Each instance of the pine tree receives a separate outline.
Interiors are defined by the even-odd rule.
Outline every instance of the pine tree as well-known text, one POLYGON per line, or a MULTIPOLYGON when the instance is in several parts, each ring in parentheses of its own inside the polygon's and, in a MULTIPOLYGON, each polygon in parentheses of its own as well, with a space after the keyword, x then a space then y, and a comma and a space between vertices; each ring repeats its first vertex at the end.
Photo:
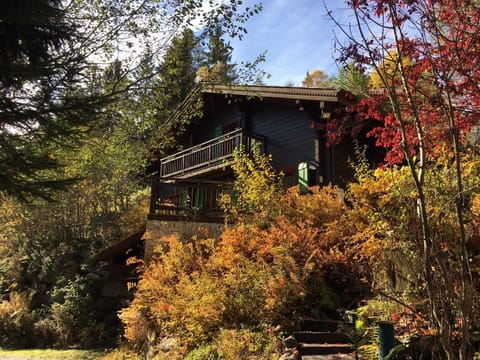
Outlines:
POLYGON ((223 38, 224 32, 220 26, 216 26, 209 35, 207 45, 204 51, 204 60, 202 66, 197 73, 197 75, 200 81, 224 84, 233 83, 237 80, 238 76, 236 72, 236 64, 232 63, 232 48, 228 42, 225 42, 223 38))
MULTIPOLYGON (((88 0, 65 2, 61 0, 21 0, 14 2, 7 0, 0 0, 1 9, 0 16, 0 197, 10 194, 22 198, 27 198, 31 195, 50 196, 51 191, 66 184, 57 150, 68 145, 75 145, 75 141, 101 114, 109 103, 122 100, 122 94, 127 92, 137 99, 142 86, 149 85, 156 72, 145 73, 139 78, 134 74, 144 49, 152 45, 152 53, 163 55, 174 33, 200 17, 202 27, 208 30, 218 26, 227 29, 230 35, 240 36, 245 31, 243 25, 250 15, 237 12, 242 0, 234 0, 210 11, 203 11, 201 2, 193 0, 159 2, 155 0, 88 0), (94 85, 103 68, 114 60, 118 55, 125 65, 125 70, 116 84, 112 84, 107 91, 94 85)), ((190 71, 190 64, 177 69, 187 76, 178 75, 178 81, 188 83, 192 81, 193 75, 190 71)), ((172 104, 178 103, 185 96, 186 86, 180 84, 181 91, 170 95, 172 104)), ((182 62, 189 64, 188 56, 182 62)), ((159 109, 167 109, 166 103, 159 109)), ((165 80, 166 87, 172 85, 165 80)))
POLYGON ((173 39, 172 43, 168 50, 164 61, 161 65, 160 76, 160 90, 162 97, 162 102, 159 112, 159 117, 167 118, 175 109, 187 96, 195 85, 195 78, 198 67, 198 40, 191 29, 185 29, 181 35, 173 39))
POLYGON ((20 0, 15 2, 3 0, 1 4, 0 23, 0 190, 0 196, 11 194, 24 199, 32 194, 48 197, 49 191, 66 184, 61 177, 52 175, 52 170, 57 169, 59 164, 54 152, 59 144, 64 144, 71 140, 73 135, 78 134, 78 126, 85 125, 94 115, 101 100, 95 95, 88 95, 81 88, 80 70, 84 64, 82 53, 74 46, 76 26, 68 21, 61 0, 20 0))
POLYGON ((370 86, 370 79, 368 75, 355 68, 354 62, 350 62, 341 68, 339 70, 338 76, 331 81, 333 86, 350 92, 355 95, 359 96, 363 96, 368 93, 368 90, 370 86))
MULTIPOLYGON (((154 161, 163 155, 165 150, 175 146, 175 139, 172 134, 178 135, 189 121, 189 116, 183 117, 174 122, 167 121, 196 85, 195 80, 196 73, 199 66, 199 42, 191 29, 185 29, 180 35, 174 38, 165 55, 162 63, 155 65, 154 60, 144 59, 144 67, 153 66, 156 70, 157 76, 151 80, 142 95, 143 101, 147 101, 152 112, 148 115, 149 119, 144 123, 146 130, 146 136, 151 155, 154 161)), ((195 112, 196 108, 191 107, 191 111, 195 112)))

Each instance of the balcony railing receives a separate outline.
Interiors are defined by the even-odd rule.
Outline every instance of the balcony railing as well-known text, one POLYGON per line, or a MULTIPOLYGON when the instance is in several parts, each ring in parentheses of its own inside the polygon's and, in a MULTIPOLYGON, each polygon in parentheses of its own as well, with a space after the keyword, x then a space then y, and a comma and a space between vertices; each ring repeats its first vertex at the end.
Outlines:
POLYGON ((226 166, 233 158, 234 150, 242 145, 248 152, 255 141, 260 142, 264 147, 264 137, 258 135, 248 134, 242 129, 238 129, 213 139, 161 159, 160 164, 160 177, 165 178, 185 178, 226 166))
POLYGON ((157 176, 152 178, 152 189, 149 218, 160 220, 191 220, 205 222, 222 222, 224 213, 223 209, 219 206, 219 199, 222 194, 232 193, 232 184, 228 183, 214 182, 197 182, 185 180, 166 180, 157 176))

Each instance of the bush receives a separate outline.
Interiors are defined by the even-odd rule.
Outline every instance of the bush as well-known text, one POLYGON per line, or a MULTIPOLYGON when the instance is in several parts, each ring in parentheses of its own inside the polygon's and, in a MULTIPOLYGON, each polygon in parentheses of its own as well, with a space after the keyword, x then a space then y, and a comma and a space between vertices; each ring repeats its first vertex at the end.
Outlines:
POLYGON ((33 345, 34 324, 37 319, 36 313, 31 312, 29 311, 30 299, 28 295, 24 293, 17 293, 11 292, 9 300, 5 300, 0 303, 0 345, 7 347, 28 347, 33 345))
POLYGON ((220 360, 221 358, 218 353, 216 348, 214 345, 208 344, 209 345, 204 345, 197 348, 189 352, 185 358, 185 360, 220 360))
POLYGON ((246 359, 269 360, 279 358, 279 342, 271 329, 258 327, 256 328, 226 329, 221 329, 216 338, 209 344, 203 345, 189 352, 185 359, 188 360, 229 360, 246 359))
MULTIPOLYGON (((477 328, 478 309, 475 305, 479 299, 478 272, 480 261, 478 254, 479 222, 478 202, 479 196, 479 160, 466 159, 462 166, 465 193, 461 194, 462 220, 465 230, 466 249, 462 243, 462 235, 455 204, 455 182, 449 160, 445 159, 425 168, 423 173, 424 181, 422 187, 426 202, 425 207, 429 238, 423 236, 418 205, 418 195, 407 167, 380 168, 359 177, 358 182, 350 185, 349 200, 352 206, 342 220, 341 232, 352 238, 351 243, 357 250, 356 262, 362 265, 363 273, 370 283, 373 292, 386 299, 405 305, 405 309, 395 314, 401 321, 409 336, 435 335, 439 340, 435 345, 440 358, 442 352, 453 353, 460 342, 472 343, 471 335, 477 328)), ((387 316, 392 315, 385 311, 387 316)))
POLYGON ((66 282, 62 282, 54 293, 54 301, 49 306, 45 305, 37 309, 33 309, 31 300, 34 296, 24 293, 11 292, 9 295, 10 299, 0 303, 0 345, 7 347, 59 347, 80 346, 86 348, 92 348, 112 343, 116 339, 111 337, 111 332, 107 331, 103 323, 98 322, 92 300, 93 291, 85 278, 78 277, 66 282))
POLYGON ((180 239, 174 235, 162 238, 154 256, 139 282, 134 301, 119 314, 125 326, 125 336, 136 349, 155 348, 165 339, 176 339, 179 343, 176 349, 184 349, 199 358, 216 353, 221 358, 270 357, 279 350, 274 346, 276 335, 258 329, 279 328, 290 332, 302 317, 324 317, 324 310, 334 310, 351 305, 361 291, 360 281, 352 264, 355 253, 348 248, 351 240, 347 233, 354 233, 355 228, 347 227, 344 233, 338 228, 347 209, 337 188, 313 188, 309 195, 300 195, 295 189, 285 192, 280 185, 281 178, 273 171, 268 159, 255 150, 252 155, 237 153, 234 167, 238 180, 235 185, 236 201, 225 202, 226 209, 238 222, 225 228, 219 240, 199 235, 191 239, 180 239))
MULTIPOLYGON (((129 308, 123 310, 120 315, 125 327, 125 337, 139 350, 148 344, 149 331, 155 333, 154 343, 163 338, 173 337, 189 350, 213 343, 222 334, 222 341, 228 339, 222 329, 231 329, 239 337, 248 335, 239 330, 261 326, 279 326, 284 329, 293 329, 297 320, 302 317, 322 316, 322 309, 335 309, 346 304, 341 302, 344 296, 331 291, 340 283, 348 290, 356 282, 348 251, 340 251, 346 245, 335 241, 329 228, 345 209, 335 189, 313 189, 312 195, 300 196, 291 191, 276 201, 288 204, 289 216, 281 214, 270 220, 268 226, 242 223, 226 228, 220 239, 213 239, 197 237, 184 241, 175 236, 166 237, 161 240, 154 257, 145 271, 139 283, 135 297, 129 308), (331 204, 329 209, 322 208, 321 203, 331 204)), ((350 302, 352 294, 345 298, 350 302)))
POLYGON ((245 359, 270 360, 277 359, 279 358, 279 348, 278 343, 273 333, 265 329, 258 328, 256 329, 243 328, 237 330, 233 329, 233 330, 222 329, 214 343, 215 343, 220 359, 230 360, 245 359))
POLYGON ((101 284, 101 279, 95 281, 88 278, 89 273, 105 274, 102 268, 90 257, 112 241, 116 241, 124 235, 137 230, 145 220, 148 207, 145 191, 129 197, 128 206, 122 211, 107 211, 99 213, 97 207, 89 208, 92 193, 85 194, 82 184, 77 184, 74 190, 59 194, 56 202, 46 202, 37 198, 28 204, 16 202, 10 199, 4 199, 0 211, 0 346, 17 346, 62 347, 71 346, 94 347, 114 344, 119 336, 120 321, 116 317, 116 310, 122 305, 120 300, 115 304, 105 303, 101 310, 95 303, 101 284))

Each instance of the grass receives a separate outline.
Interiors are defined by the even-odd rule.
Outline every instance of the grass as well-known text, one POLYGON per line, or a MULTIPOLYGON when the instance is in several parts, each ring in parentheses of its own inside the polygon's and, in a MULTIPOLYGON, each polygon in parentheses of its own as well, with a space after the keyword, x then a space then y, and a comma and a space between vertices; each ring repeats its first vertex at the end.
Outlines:
POLYGON ((97 360, 105 358, 105 352, 101 350, 63 350, 41 349, 17 350, 7 350, 0 348, 0 359, 25 360, 52 360, 97 360))

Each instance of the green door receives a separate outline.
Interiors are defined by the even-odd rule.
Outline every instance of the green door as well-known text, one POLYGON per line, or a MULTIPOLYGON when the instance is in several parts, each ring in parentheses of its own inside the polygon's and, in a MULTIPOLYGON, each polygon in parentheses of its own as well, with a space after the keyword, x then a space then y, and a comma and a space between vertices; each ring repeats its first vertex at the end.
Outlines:
POLYGON ((305 194, 309 192, 309 187, 317 184, 315 177, 316 177, 316 166, 311 162, 303 162, 298 165, 298 180, 299 190, 301 194, 305 194))
POLYGON ((203 189, 198 189, 198 188, 194 190, 193 195, 193 205, 195 209, 204 209, 205 207, 205 190, 203 189))
POLYGON ((220 126, 215 127, 215 138, 219 137, 219 136, 223 135, 223 125, 218 125, 220 126))
MULTIPOLYGON (((214 160, 222 156, 223 156, 224 152, 223 151, 223 144, 219 143, 221 144, 215 144, 213 145, 212 158, 211 160, 214 160)), ((215 138, 217 138, 223 135, 223 125, 218 125, 220 126, 215 127, 215 138)))

